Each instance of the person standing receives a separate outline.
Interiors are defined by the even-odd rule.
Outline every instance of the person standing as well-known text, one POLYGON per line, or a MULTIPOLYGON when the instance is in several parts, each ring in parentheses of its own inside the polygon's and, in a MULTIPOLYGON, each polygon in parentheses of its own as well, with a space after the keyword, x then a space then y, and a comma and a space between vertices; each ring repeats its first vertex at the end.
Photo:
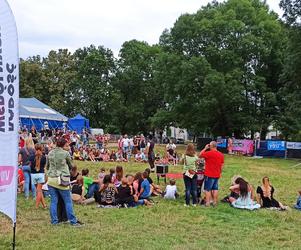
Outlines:
POLYGON ((185 187, 185 206, 189 206, 190 204, 190 196, 192 196, 192 200, 193 206, 196 206, 197 202, 197 182, 196 167, 196 163, 198 159, 195 152, 194 145, 191 143, 187 145, 187 146, 185 154, 183 158, 184 163, 183 172, 183 176, 185 187))
POLYGON ((45 182, 45 173, 44 171, 46 163, 46 157, 43 153, 43 149, 42 145, 36 143, 35 148, 35 155, 32 155, 29 160, 30 161, 31 173, 31 179, 32 185, 35 185, 36 191, 36 208, 40 208, 39 207, 40 202, 45 210, 46 206, 46 205, 42 191, 42 186, 45 182))
POLYGON ((213 206, 217 205, 218 197, 218 182, 221 175, 222 168, 224 163, 224 157, 222 153, 217 150, 217 145, 216 141, 211 141, 210 144, 207 144, 204 149, 200 152, 200 158, 204 158, 205 160, 205 180, 204 187, 206 198, 206 206, 210 206, 210 203, 212 199, 213 201, 213 206))
MULTIPOLYGON (((25 184, 24 185, 24 190, 25 198, 27 199, 29 198, 30 180, 31 176, 29 175, 31 174, 30 161, 29 162, 30 157, 35 155, 34 143, 31 137, 27 137, 25 140, 25 145, 24 147, 20 149, 18 157, 18 162, 21 167, 22 165, 22 172, 23 170, 25 184)), ((35 198, 36 194, 35 189, 35 187, 32 183, 31 188, 33 197, 35 198)))
POLYGON ((147 148, 146 149, 148 157, 148 162, 152 173, 153 172, 155 171, 155 156, 154 149, 155 145, 152 135, 149 135, 149 140, 147 144, 147 148))
POLYGON ((70 182, 70 175, 69 168, 72 167, 70 154, 63 148, 69 148, 68 142, 64 138, 60 138, 57 142, 57 147, 52 150, 48 155, 48 159, 46 167, 47 171, 49 192, 51 197, 50 210, 51 222, 54 226, 59 223, 58 217, 58 213, 57 208, 59 196, 61 197, 64 202, 66 211, 67 217, 72 226, 81 226, 82 224, 77 219, 74 214, 72 200, 70 190, 70 186, 66 180, 69 176, 69 184, 70 182))

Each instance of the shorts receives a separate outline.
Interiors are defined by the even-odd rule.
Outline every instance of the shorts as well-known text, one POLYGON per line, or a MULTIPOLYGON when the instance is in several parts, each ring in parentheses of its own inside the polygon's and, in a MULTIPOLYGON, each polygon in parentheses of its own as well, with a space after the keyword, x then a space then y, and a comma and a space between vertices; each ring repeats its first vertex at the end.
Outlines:
POLYGON ((206 191, 217 190, 218 190, 218 182, 219 178, 213 178, 205 176, 204 190, 206 191))
POLYGON ((45 174, 43 173, 34 173, 36 174, 31 174, 31 180, 32 184, 36 185, 37 184, 41 184, 45 183, 45 174))

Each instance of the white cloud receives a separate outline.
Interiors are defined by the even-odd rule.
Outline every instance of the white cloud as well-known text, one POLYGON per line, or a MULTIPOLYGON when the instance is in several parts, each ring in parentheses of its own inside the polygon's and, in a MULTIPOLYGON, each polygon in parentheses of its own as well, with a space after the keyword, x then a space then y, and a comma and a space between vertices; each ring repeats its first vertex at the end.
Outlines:
MULTIPOLYGON (((15 15, 19 33, 20 51, 21 58, 39 54, 46 56, 50 49, 67 48, 73 51, 78 48, 92 44, 104 46, 111 49, 117 54, 123 42, 132 39, 144 40, 151 44, 157 43, 160 35, 165 28, 170 28, 179 16, 184 13, 194 13, 203 5, 207 4, 210 0, 111 0, 109 1, 101 0, 8 0, 15 15)), ((267 2, 274 11, 280 13, 279 4, 279 0, 268 0, 267 2)))

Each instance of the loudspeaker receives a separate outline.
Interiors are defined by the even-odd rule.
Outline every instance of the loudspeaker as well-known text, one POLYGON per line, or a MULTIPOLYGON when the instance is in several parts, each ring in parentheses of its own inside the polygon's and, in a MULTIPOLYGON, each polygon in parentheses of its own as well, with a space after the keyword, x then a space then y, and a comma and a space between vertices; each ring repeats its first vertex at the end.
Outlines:
POLYGON ((167 174, 168 172, 168 165, 163 164, 160 164, 156 165, 156 173, 159 174, 167 174))

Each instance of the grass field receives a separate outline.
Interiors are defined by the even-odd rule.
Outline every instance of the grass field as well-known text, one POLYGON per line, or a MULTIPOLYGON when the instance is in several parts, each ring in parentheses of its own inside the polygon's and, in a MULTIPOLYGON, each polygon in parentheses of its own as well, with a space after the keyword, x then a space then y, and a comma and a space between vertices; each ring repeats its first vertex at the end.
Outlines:
MULTIPOLYGON (((177 185, 181 195, 180 199, 175 201, 166 201, 161 198, 155 198, 156 203, 152 208, 143 207, 127 209, 100 209, 93 205, 85 206, 75 205, 75 212, 78 218, 86 224, 81 228, 73 228, 68 225, 50 226, 49 210, 35 210, 33 199, 25 200, 21 194, 18 199, 17 249, 137 249, 289 249, 301 249, 301 212, 293 210, 283 212, 263 210, 255 211, 244 211, 235 209, 226 204, 219 204, 216 208, 192 207, 184 208, 184 190, 182 180, 178 180, 177 185)), ((226 156, 223 175, 220 181, 220 198, 226 196, 232 175, 240 174, 256 187, 263 176, 268 175, 276 190, 275 198, 289 206, 294 205, 297 197, 297 190, 301 188, 301 167, 293 167, 298 161, 275 159, 254 159, 236 156, 226 156)), ((0 249, 10 249, 12 234, 11 222, 5 217, 0 215, 0 249)), ((101 165, 108 169, 117 165, 114 163, 95 163, 77 162, 79 168, 89 167, 91 172, 95 177, 101 165)), ((132 163, 122 163, 126 173, 134 173, 145 169, 147 164, 132 163)), ((181 172, 181 166, 171 168, 170 172, 181 172)))

